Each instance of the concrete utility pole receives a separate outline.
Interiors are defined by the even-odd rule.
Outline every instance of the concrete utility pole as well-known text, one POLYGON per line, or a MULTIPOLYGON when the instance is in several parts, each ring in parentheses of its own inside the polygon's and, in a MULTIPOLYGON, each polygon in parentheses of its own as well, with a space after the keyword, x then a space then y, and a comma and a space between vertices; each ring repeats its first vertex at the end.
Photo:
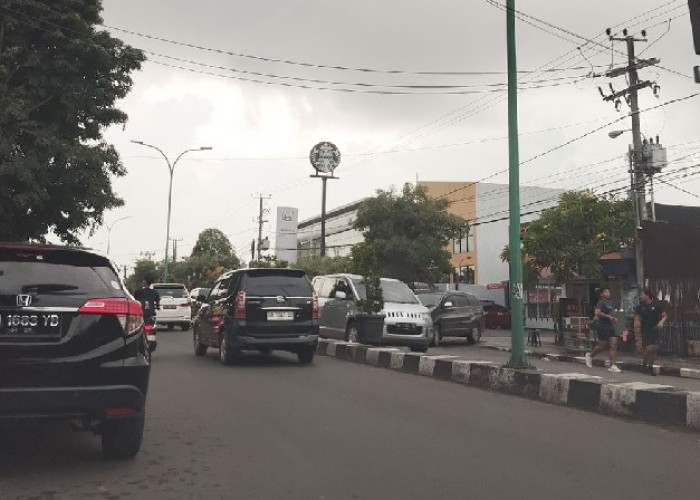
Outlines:
POLYGON ((177 262, 177 242, 180 241, 184 241, 180 238, 181 239, 172 238, 173 246, 173 261, 174 263, 177 262))
POLYGON ((631 178, 632 182, 631 191, 631 196, 635 209, 636 219, 638 223, 635 236, 635 256, 637 285, 640 290, 645 286, 641 227, 643 222, 648 219, 645 197, 645 172, 642 156, 642 136, 640 122, 638 98, 638 91, 645 88, 654 86, 656 91, 656 83, 649 81, 639 81, 638 70, 642 68, 658 64, 660 60, 655 58, 644 60, 637 60, 635 53, 635 42, 646 42, 646 31, 641 32, 642 38, 636 38, 628 33, 627 29, 623 30, 623 37, 617 37, 611 34, 611 29, 605 30, 611 41, 622 41, 626 43, 627 53, 627 67, 615 68, 606 72, 605 76, 612 78, 618 76, 627 75, 629 84, 628 88, 617 91, 610 87, 612 93, 606 97, 601 91, 604 100, 614 102, 617 110, 621 104, 620 98, 624 98, 630 109, 633 143, 630 153, 631 178))
POLYGON ((272 197, 269 195, 265 196, 261 194, 256 197, 259 199, 259 214, 257 219, 258 225, 257 253, 257 260, 261 261, 262 241, 263 241, 262 234, 263 224, 268 221, 264 219, 264 214, 266 210, 263 204, 264 200, 270 199, 272 197))

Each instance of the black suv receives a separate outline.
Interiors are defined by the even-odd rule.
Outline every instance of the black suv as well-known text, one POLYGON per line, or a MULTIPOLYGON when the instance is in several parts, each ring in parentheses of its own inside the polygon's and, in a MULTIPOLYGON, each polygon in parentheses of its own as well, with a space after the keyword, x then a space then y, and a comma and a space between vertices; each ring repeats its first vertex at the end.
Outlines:
POLYGON ((468 343, 473 344, 479 341, 485 328, 485 317, 483 308, 479 299, 472 294, 460 291, 432 291, 434 292, 421 293, 417 295, 419 299, 430 311, 435 327, 435 334, 433 340, 434 345, 438 346, 444 337, 466 337, 468 343))
POLYGON ((112 264, 106 257, 85 249, 44 245, 0 243, 0 421, 59 419, 75 420, 78 428, 101 434, 103 456, 107 458, 131 458, 139 451, 143 434, 145 402, 150 370, 147 359, 141 305, 128 294, 112 264))
POLYGON ((257 350, 266 354, 277 349, 296 353, 302 365, 312 363, 318 341, 318 302, 309 280, 303 270, 267 268, 249 268, 224 273, 213 285, 207 297, 198 297, 204 303, 194 321, 193 333, 195 355, 202 356, 209 347, 219 348, 220 362, 230 364, 244 350, 257 350))

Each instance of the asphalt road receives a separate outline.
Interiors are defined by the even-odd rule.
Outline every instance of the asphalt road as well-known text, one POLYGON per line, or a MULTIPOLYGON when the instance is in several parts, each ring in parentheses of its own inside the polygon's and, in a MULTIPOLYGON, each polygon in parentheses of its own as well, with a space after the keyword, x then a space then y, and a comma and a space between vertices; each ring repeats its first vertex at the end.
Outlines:
POLYGON ((99 442, 94 436, 70 432, 65 426, 0 432, 0 499, 76 499, 80 498, 137 499, 359 499, 568 498, 572 499, 631 498, 696 498, 700 489, 700 477, 697 473, 700 436, 484 391, 456 384, 318 356, 312 366, 300 366, 293 355, 252 356, 237 366, 221 367, 213 351, 200 359, 191 354, 190 332, 161 332, 154 361, 148 405, 147 429, 142 452, 132 462, 110 462, 99 459, 99 442))

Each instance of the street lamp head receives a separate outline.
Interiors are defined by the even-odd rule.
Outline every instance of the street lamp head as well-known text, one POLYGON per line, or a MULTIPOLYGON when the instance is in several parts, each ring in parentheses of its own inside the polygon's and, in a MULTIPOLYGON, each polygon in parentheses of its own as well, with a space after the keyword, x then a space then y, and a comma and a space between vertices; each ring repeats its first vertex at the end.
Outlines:
POLYGON ((134 140, 132 140, 129 142, 141 145, 145 145, 146 144, 142 141, 134 140))
POLYGON ((614 139, 618 137, 624 133, 626 131, 624 130, 617 130, 613 131, 608 132, 608 136, 612 139, 614 139))
POLYGON ((200 147, 199 150, 203 151, 208 150, 212 150, 213 148, 209 146, 204 146, 206 147, 200 147))

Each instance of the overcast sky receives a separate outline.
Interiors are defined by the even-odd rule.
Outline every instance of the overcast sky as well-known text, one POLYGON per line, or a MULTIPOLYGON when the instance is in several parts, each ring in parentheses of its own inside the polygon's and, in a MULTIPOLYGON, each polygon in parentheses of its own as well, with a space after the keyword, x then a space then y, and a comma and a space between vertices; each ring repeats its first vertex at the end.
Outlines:
MULTIPOLYGON (((336 180, 328 182, 328 209, 414 180, 507 182, 508 152, 507 135, 505 13, 487 0, 422 0, 341 2, 336 0, 198 0, 104 0, 104 23, 114 35, 149 53, 129 96, 118 104, 130 116, 126 126, 109 129, 105 136, 118 149, 129 174, 114 181, 116 191, 127 203, 104 217, 108 224, 126 216, 111 229, 111 255, 118 264, 131 266, 144 250, 161 260, 164 252, 168 178, 165 160, 152 150, 129 142, 136 139, 160 147, 172 160, 188 147, 211 146, 214 150, 189 153, 175 167, 171 235, 179 239, 178 254, 187 256, 201 230, 213 226, 225 232, 244 261, 249 258, 250 241, 257 236, 258 195, 269 196, 264 234, 273 239, 276 206, 298 206, 301 220, 320 214, 321 182, 310 178, 309 149, 320 141, 333 141, 343 153, 336 180)), ((639 77, 659 83, 658 99, 649 88, 640 92, 642 110, 700 92, 692 77, 692 67, 700 62, 693 50, 687 0, 591 0, 584 2, 520 0, 515 4, 526 20, 517 22, 518 68, 521 72, 519 109, 521 184, 571 189, 592 188, 603 193, 629 184, 625 155, 631 136, 628 132, 613 141, 607 131, 630 129, 629 108, 603 101, 597 87, 626 88, 625 78, 592 77, 625 62, 625 43, 610 44, 604 32, 609 26, 621 37, 623 27, 640 38, 644 28, 649 42, 635 44, 640 58, 660 57, 661 66, 642 70, 639 77), (533 160, 529 159, 589 133, 582 139, 533 160), (622 118, 619 122, 590 133, 609 122, 622 118)), ((661 203, 700 205, 700 140, 698 136, 699 96, 642 113, 642 132, 648 137, 660 136, 672 162, 656 184, 656 201, 661 203)), ((88 245, 106 251, 108 230, 104 227, 83 241, 88 245)))

